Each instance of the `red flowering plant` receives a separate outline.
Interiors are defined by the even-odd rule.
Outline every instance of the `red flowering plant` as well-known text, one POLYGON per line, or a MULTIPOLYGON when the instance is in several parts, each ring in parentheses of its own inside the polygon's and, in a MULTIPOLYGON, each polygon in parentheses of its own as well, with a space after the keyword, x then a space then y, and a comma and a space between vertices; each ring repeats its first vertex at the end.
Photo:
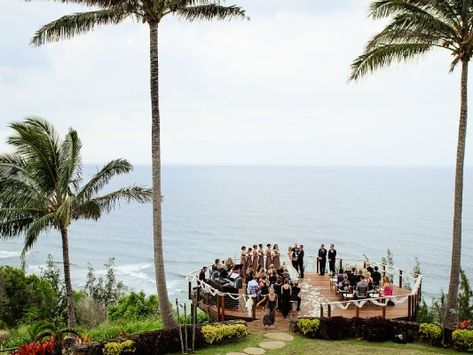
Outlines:
POLYGON ((463 321, 459 323, 458 322, 457 329, 470 329, 471 327, 471 322, 473 321, 469 320, 465 320, 463 321))
POLYGON ((42 342, 35 341, 30 343, 23 344, 16 352, 12 352, 12 354, 19 355, 49 355, 53 354, 54 349, 55 345, 55 339, 51 338, 46 340, 42 342))

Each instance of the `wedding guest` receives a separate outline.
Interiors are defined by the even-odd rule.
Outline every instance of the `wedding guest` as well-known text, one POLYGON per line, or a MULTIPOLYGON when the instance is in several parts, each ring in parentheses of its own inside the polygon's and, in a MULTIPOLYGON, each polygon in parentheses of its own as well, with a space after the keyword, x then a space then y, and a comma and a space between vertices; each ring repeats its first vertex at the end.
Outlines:
POLYGON ((375 266, 372 273, 371 272, 371 276, 373 280, 373 285, 376 287, 380 286, 381 277, 381 273, 378 270, 378 266, 375 266))
POLYGON ((302 243, 299 247, 298 258, 297 260, 298 264, 300 278, 303 279, 304 277, 304 252, 302 243))
POLYGON ((343 279, 340 284, 339 282, 339 287, 343 290, 347 290, 351 287, 351 283, 350 282, 347 274, 345 274, 343 275, 343 279))
POLYGON ((344 277, 344 273, 343 269, 339 269, 339 271, 337 275, 337 284, 339 284, 343 281, 344 277))
POLYGON ((271 244, 268 243, 266 247, 265 256, 266 256, 265 261, 265 268, 268 269, 272 263, 272 257, 271 244))
POLYGON ((246 271, 246 280, 248 281, 253 279, 254 277, 254 271, 252 266, 249 266, 246 271))
POLYGON ((272 257, 273 259, 273 263, 276 270, 280 268, 280 253, 279 249, 278 244, 274 244, 272 253, 273 253, 272 257))
POLYGON ((227 271, 231 271, 235 265, 235 264, 232 258, 230 257, 229 256, 225 262, 225 266, 227 267, 227 271))
POLYGON ((318 258, 320 275, 322 276, 325 275, 326 263, 327 255, 327 251, 322 243, 318 251, 318 258))
POLYGON ((393 286, 390 280, 389 276, 384 276, 383 279, 383 287, 381 293, 382 296, 384 297, 393 295, 393 286))
POLYGON ((291 306, 290 302, 291 300, 291 296, 292 290, 290 285, 288 279, 284 279, 283 284, 281 288, 281 298, 282 296, 280 310, 285 319, 286 318, 290 312, 291 306))
POLYGON ((240 265, 241 263, 240 272, 240 276, 245 279, 246 275, 247 259, 247 255, 246 246, 242 246, 241 248, 240 259, 240 265))
POLYGON ((269 282, 266 276, 262 276, 260 279, 259 284, 260 294, 263 296, 268 294, 269 292, 270 283, 269 282))
POLYGON ((219 270, 221 266, 220 259, 217 258, 212 266, 212 270, 219 270))
POLYGON ((335 274, 335 270, 336 258, 337 252, 334 247, 334 244, 330 244, 330 248, 329 249, 328 254, 329 270, 331 275, 333 275, 335 274))
POLYGON ((283 278, 278 276, 276 282, 273 286, 274 289, 276 294, 278 295, 278 303, 277 307, 279 311, 281 309, 280 306, 282 297, 281 296, 282 279, 283 278))
POLYGON ((259 288, 258 281, 257 277, 255 277, 249 281, 247 287, 247 294, 251 297, 257 298, 259 292, 259 288))
POLYGON ((368 297, 368 293, 369 287, 367 282, 366 281, 364 276, 362 275, 360 275, 360 280, 357 284, 355 290, 355 295, 357 299, 364 298, 368 297))
POLYGON ((262 265, 258 265, 257 269, 256 270, 256 276, 260 278, 264 272, 264 269, 262 265))
POLYGON ((294 281, 292 285, 292 289, 291 300, 296 301, 297 301, 297 311, 300 311, 301 299, 301 298, 299 295, 301 289, 298 285, 298 280, 294 281))
POLYGON ((271 264, 269 269, 267 271, 268 277, 270 284, 271 285, 275 284, 275 283, 277 280, 277 276, 276 271, 273 264, 271 264))
POLYGON ((263 318, 263 322, 266 329, 267 328, 273 326, 275 322, 275 314, 278 302, 278 296, 275 292, 274 288, 272 287, 270 288, 269 289, 268 294, 264 296, 264 298, 256 305, 258 306, 264 303, 265 303, 266 316, 263 318))
POLYGON ((199 281, 204 282, 206 282, 206 278, 207 266, 203 266, 199 274, 199 281))

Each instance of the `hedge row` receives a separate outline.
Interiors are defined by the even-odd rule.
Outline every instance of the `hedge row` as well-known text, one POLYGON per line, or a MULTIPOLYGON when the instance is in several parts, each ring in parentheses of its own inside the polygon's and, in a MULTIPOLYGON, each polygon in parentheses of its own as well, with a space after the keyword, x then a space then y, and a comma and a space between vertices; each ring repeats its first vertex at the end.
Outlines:
POLYGON ((419 331, 419 327, 418 323, 390 320, 381 317, 361 318, 329 317, 331 318, 301 318, 291 322, 291 330, 309 337, 330 340, 336 340, 354 338, 359 338, 371 341, 382 341, 393 340, 396 335, 403 335, 397 340, 402 341, 413 341, 419 331))
MULTIPOLYGON (((74 348, 74 355, 104 355, 104 349, 110 349, 121 348, 115 344, 131 340, 133 343, 133 351, 119 352, 128 354, 132 353, 138 355, 152 355, 172 353, 181 351, 181 343, 179 333, 179 328, 174 328, 169 330, 162 330, 145 332, 137 335, 119 339, 112 339, 107 341, 84 344, 79 345, 74 348), (107 345, 112 343, 113 346, 107 345)), ((239 322, 230 322, 218 323, 202 326, 198 325, 196 328, 195 339, 195 349, 202 348, 210 344, 217 344, 228 339, 239 338, 247 334, 247 326, 245 322, 237 321, 239 322)), ((192 329, 189 325, 187 332, 188 341, 191 342, 192 336, 192 329)), ((183 338, 185 337, 185 328, 182 326, 183 338)))

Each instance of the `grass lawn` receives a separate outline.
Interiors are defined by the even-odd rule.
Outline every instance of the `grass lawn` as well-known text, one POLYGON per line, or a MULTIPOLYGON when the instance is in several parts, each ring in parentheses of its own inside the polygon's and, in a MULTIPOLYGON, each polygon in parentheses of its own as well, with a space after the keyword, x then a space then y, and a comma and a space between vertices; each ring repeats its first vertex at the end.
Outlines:
MULTIPOLYGON (((295 335, 294 341, 286 342, 286 347, 279 350, 266 350, 267 355, 276 354, 280 355, 287 354, 348 354, 352 355, 356 354, 371 355, 378 354, 383 355, 406 354, 410 355, 419 354, 460 354, 452 350, 444 350, 440 348, 431 347, 420 344, 396 344, 391 342, 379 343, 375 343, 359 340, 352 340, 330 341, 311 339, 305 338, 295 335)), ((219 355, 224 355, 229 352, 240 352, 247 347, 256 347, 260 342, 271 340, 263 337, 261 334, 251 334, 240 342, 231 343, 219 346, 211 346, 195 352, 198 354, 219 355)))

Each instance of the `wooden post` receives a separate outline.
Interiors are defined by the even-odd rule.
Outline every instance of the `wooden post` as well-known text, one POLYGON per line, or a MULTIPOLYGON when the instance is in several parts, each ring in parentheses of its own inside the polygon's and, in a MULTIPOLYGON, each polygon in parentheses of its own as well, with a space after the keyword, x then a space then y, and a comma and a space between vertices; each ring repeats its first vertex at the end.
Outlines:
POLYGON ((221 317, 222 317, 221 321, 224 321, 225 319, 225 296, 223 295, 221 295, 221 301, 222 309, 222 313, 221 317))
POLYGON ((332 305, 328 304, 328 316, 330 319, 331 315, 331 306, 332 305))
POLYGON ((320 304, 320 318, 323 318, 324 311, 323 306, 324 305, 320 304))
POLYGON ((253 297, 252 315, 253 320, 257 319, 256 318, 256 302, 257 304, 256 299, 257 301, 256 297, 253 297))
POLYGON ((221 301, 220 296, 219 294, 215 295, 217 296, 217 301, 216 299, 217 307, 217 320, 218 322, 220 321, 221 307, 221 303, 220 305, 221 301))
POLYGON ((399 270, 399 287, 402 288, 403 280, 402 281, 403 271, 401 270, 399 270))
POLYGON ((189 300, 192 300, 192 284, 190 280, 188 283, 188 296, 189 300))
POLYGON ((316 272, 319 273, 320 273, 319 268, 319 261, 317 256, 316 259, 316 272))
POLYGON ((343 269, 343 262, 341 258, 339 260, 339 270, 342 269, 343 269))
POLYGON ((384 263, 382 266, 382 269, 383 279, 386 275, 386 266, 384 263))
POLYGON ((382 316, 385 320, 386 316, 386 306, 382 306, 382 316))
POLYGON ((356 311, 356 317, 359 318, 360 314, 360 308, 359 307, 355 305, 356 311))
POLYGON ((410 294, 408 297, 408 319, 411 320, 412 314, 411 310, 412 306, 412 298, 410 294))

